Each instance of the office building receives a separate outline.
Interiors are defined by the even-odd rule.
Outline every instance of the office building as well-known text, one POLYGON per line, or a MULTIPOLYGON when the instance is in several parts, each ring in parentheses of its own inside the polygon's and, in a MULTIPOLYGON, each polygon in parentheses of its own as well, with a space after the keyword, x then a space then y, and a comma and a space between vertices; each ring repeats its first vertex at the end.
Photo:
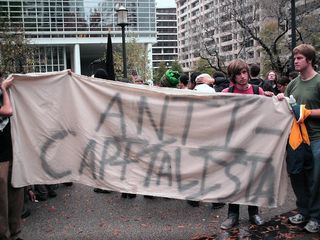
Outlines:
MULTIPOLYGON (((248 62, 259 62, 260 55, 257 47, 257 43, 253 40, 246 42, 245 46, 241 46, 238 40, 244 38, 241 29, 230 17, 226 10, 226 2, 222 0, 176 0, 177 6, 178 32, 178 50, 179 60, 185 72, 189 72, 195 69, 200 58, 200 56, 205 56, 209 50, 213 55, 217 53, 224 63, 230 61, 240 52, 240 49, 245 48, 245 51, 242 51, 242 57, 248 59, 248 62)), ((250 5, 250 1, 244 3, 243 7, 247 9, 247 13, 249 16, 250 11, 260 11, 260 9, 256 9, 254 5, 250 5)))
MULTIPOLYGON (((271 19, 277 16, 276 9, 271 9, 276 3, 268 1, 249 0, 245 1, 227 0, 176 0, 177 8, 178 42, 178 58, 185 72, 193 71, 197 67, 197 63, 201 56, 207 57, 214 61, 214 56, 218 55, 222 63, 229 64, 227 63, 236 58, 243 58, 249 63, 260 63, 264 57, 263 52, 259 43, 251 38, 239 25, 234 19, 244 21, 254 26, 254 30, 258 36, 265 23, 271 19)), ((316 23, 319 22, 319 16, 320 2, 317 0, 295 0, 297 18, 297 22, 301 22, 301 18, 312 15, 315 17, 309 32, 313 31, 314 33, 318 32, 316 23)), ((290 17, 291 1, 287 1, 282 7, 283 12, 279 14, 279 17, 285 16, 289 22, 288 30, 284 36, 290 42, 290 17)), ((218 63, 213 61, 213 65, 218 63)))
POLYGON ((89 75, 93 72, 89 64, 96 59, 103 57, 105 51, 107 39, 107 33, 111 33, 113 44, 119 44, 122 42, 121 35, 121 27, 117 25, 117 15, 116 11, 122 4, 128 11, 128 20, 129 24, 126 28, 127 35, 133 35, 137 38, 139 43, 146 44, 150 54, 150 62, 152 59, 152 44, 156 42, 156 21, 155 0, 22 0, 18 1, 8 0, 0 0, 0 20, 7 22, 12 32, 17 28, 23 29, 26 37, 36 49, 36 55, 34 63, 34 70, 37 72, 46 72, 62 70, 69 68, 80 74, 89 75))
POLYGON ((159 67, 160 63, 164 63, 167 68, 171 67, 172 62, 178 60, 177 39, 177 27, 176 8, 156 8, 157 38, 157 43, 153 45, 152 50, 153 68, 156 69, 159 67))

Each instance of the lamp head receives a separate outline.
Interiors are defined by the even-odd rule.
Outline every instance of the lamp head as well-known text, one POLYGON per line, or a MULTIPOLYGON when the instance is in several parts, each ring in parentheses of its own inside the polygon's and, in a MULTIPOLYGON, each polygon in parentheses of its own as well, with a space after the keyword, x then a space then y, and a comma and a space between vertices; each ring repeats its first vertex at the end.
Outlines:
POLYGON ((125 25, 123 26, 128 25, 128 10, 122 5, 116 10, 117 12, 118 17, 117 21, 118 19, 117 25, 121 25, 119 26, 125 25))

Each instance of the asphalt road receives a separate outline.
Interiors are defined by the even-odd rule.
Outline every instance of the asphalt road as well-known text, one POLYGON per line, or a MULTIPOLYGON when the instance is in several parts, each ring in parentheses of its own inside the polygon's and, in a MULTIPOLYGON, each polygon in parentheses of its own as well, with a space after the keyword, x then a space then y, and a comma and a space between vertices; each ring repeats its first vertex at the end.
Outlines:
POLYGON ((301 229, 295 230, 285 224, 287 220, 283 213, 287 213, 295 208, 295 199, 290 187, 286 202, 283 206, 275 209, 260 208, 261 214, 268 223, 264 228, 256 228, 248 223, 247 207, 241 207, 240 223, 239 227, 229 231, 220 230, 220 224, 226 216, 227 210, 226 206, 218 210, 211 209, 211 203, 201 203, 199 207, 192 207, 182 200, 167 199, 165 198, 147 199, 142 196, 138 196, 134 199, 122 199, 120 193, 100 194, 94 193, 92 188, 79 184, 74 184, 70 187, 61 185, 57 191, 58 196, 47 201, 35 203, 28 203, 27 207, 31 210, 31 215, 24 220, 24 225, 21 237, 25 240, 41 240, 45 239, 58 240, 93 240, 116 239, 163 240, 194 239, 192 240, 218 239, 320 239, 320 234, 305 234, 301 229))

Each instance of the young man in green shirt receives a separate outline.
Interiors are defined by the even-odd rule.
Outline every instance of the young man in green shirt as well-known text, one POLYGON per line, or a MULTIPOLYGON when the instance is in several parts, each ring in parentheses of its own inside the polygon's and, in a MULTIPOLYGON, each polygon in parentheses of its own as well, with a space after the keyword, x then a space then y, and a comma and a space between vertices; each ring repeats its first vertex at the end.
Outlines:
POLYGON ((301 104, 305 105, 305 108, 311 110, 311 114, 304 122, 307 128, 307 132, 310 139, 310 148, 308 147, 306 151, 310 157, 306 154, 300 159, 301 155, 294 154, 292 159, 287 159, 289 165, 298 160, 301 164, 291 172, 289 172, 291 183, 297 199, 297 205, 299 213, 289 218, 289 222, 296 224, 307 223, 304 228, 309 232, 315 233, 319 232, 320 216, 320 74, 315 71, 314 66, 316 58, 316 51, 313 46, 306 44, 302 44, 293 49, 295 70, 301 74, 289 83, 284 94, 279 94, 278 99, 282 100, 285 96, 289 97, 291 94, 296 100, 297 104, 301 104))

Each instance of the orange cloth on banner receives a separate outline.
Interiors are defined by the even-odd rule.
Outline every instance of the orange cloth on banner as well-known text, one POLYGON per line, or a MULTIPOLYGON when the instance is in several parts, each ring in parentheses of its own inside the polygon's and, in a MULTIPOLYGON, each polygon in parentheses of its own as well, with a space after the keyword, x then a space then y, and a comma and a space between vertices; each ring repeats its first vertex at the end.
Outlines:
POLYGON ((301 106, 301 111, 300 115, 299 122, 298 122, 295 117, 291 128, 291 132, 289 138, 289 143, 293 150, 297 149, 300 145, 303 142, 309 145, 310 145, 310 141, 305 124, 304 125, 304 120, 311 114, 311 110, 306 109, 304 105, 301 106))

